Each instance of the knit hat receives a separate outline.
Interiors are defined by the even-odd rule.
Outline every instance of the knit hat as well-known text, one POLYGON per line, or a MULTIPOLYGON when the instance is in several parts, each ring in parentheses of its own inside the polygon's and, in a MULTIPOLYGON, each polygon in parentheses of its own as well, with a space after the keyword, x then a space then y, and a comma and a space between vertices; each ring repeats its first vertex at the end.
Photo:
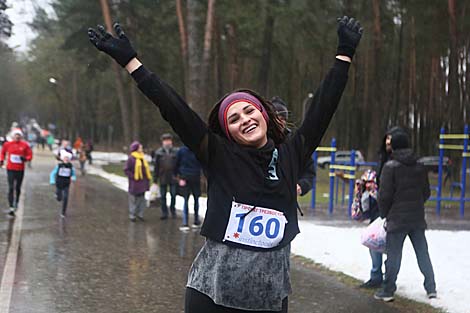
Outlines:
POLYGON ((60 157, 62 161, 66 161, 65 160, 67 157, 69 161, 70 160, 72 159, 72 154, 64 150, 62 150, 60 154, 60 157))
POLYGON ((277 115, 283 117, 286 121, 288 118, 288 111, 286 103, 279 97, 276 96, 271 99, 271 103, 272 103, 275 109, 277 115))
POLYGON ((161 135, 160 139, 161 141, 166 140, 172 140, 173 138, 173 136, 169 133, 165 133, 161 135))
POLYGON ((251 104, 261 112, 267 124, 269 122, 269 118, 266 110, 258 98, 246 92, 234 92, 226 97, 222 102, 219 108, 218 115, 219 122, 220 126, 226 135, 229 139, 231 138, 228 129, 227 118, 227 114, 230 107, 234 104, 241 102, 246 102, 251 104))
POLYGON ((391 139, 392 150, 394 150, 405 149, 410 148, 410 140, 408 135, 404 130, 400 129, 401 130, 396 131, 391 134, 392 138, 391 139))
POLYGON ((134 143, 133 141, 129 147, 129 151, 132 152, 137 151, 140 145, 140 142, 136 141, 134 141, 134 143))
POLYGON ((11 131, 11 135, 14 136, 18 134, 19 135, 23 137, 23 133, 21 129, 20 128, 16 128, 11 131))

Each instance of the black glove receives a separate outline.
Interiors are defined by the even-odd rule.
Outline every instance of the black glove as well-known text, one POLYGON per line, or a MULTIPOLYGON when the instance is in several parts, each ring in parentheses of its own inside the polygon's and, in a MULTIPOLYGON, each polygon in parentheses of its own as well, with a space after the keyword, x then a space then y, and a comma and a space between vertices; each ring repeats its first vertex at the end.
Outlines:
POLYGON ((337 32, 339 41, 337 51, 337 55, 344 55, 352 58, 355 52, 357 46, 361 38, 363 32, 363 28, 361 27, 360 23, 353 18, 350 18, 346 16, 341 17, 343 18, 338 18, 338 27, 337 32))
POLYGON ((24 162, 26 161, 26 158, 23 156, 20 157, 23 163, 24 162))
POLYGON ((97 28, 98 32, 91 28, 88 29, 89 40, 96 46, 98 50, 102 51, 109 55, 119 64, 124 68, 133 58, 137 56, 136 52, 133 48, 129 40, 122 30, 120 25, 116 22, 113 26, 116 33, 118 37, 114 37, 104 29, 103 25, 98 25, 97 28))

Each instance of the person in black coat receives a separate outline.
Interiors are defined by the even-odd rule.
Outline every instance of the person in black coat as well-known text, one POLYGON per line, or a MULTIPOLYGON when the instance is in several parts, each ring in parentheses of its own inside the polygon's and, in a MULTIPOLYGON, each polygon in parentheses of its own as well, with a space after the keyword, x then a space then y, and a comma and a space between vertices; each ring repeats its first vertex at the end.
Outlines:
POLYGON ((119 25, 115 25, 116 37, 106 32, 103 26, 88 31, 90 41, 100 50, 108 54, 130 73, 141 91, 155 104, 185 145, 196 155, 208 179, 207 209, 201 231, 206 240, 189 271, 185 300, 185 313, 262 311, 267 312, 287 312, 288 296, 291 291, 289 270, 290 243, 300 231, 298 223, 296 186, 301 174, 327 129, 339 103, 347 82, 350 63, 362 35, 362 28, 356 19, 345 17, 338 19, 338 47, 332 66, 319 86, 302 124, 289 141, 285 139, 285 135, 271 103, 252 90, 237 90, 221 98, 213 108, 206 124, 166 82, 150 71, 136 58, 137 54, 119 25))
POLYGON ((418 262, 420 270, 424 276, 424 287, 429 298, 436 298, 436 287, 433 269, 430 258, 425 233, 426 226, 424 204, 430 195, 429 183, 427 173, 423 165, 418 163, 415 155, 410 147, 410 141, 406 131, 400 130, 392 133, 390 140, 392 149, 392 160, 388 161, 383 167, 380 182, 378 199, 380 216, 386 219, 386 226, 387 236, 386 243, 387 259, 385 263, 386 271, 382 289, 375 294, 375 298, 387 301, 392 301, 396 287, 396 280, 400 267, 404 240, 409 237, 412 243, 418 262))

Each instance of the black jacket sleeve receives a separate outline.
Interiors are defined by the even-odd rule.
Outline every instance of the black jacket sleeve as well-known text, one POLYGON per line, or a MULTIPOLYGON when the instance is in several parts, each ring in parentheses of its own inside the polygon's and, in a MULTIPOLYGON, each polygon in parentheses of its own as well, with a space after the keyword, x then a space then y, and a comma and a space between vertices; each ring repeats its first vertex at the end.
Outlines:
POLYGON ((394 188, 393 167, 385 165, 383 168, 382 173, 380 179, 381 184, 379 188, 378 200, 380 217, 386 218, 390 210, 392 204, 394 193, 394 188))
POLYGON ((155 153, 155 161, 154 166, 153 179, 154 183, 157 183, 159 176, 159 158, 160 158, 158 153, 155 153))
POLYGON ((304 153, 303 158, 310 157, 313 152, 319 144, 328 127, 331 120, 336 110, 345 87, 347 80, 350 63, 335 58, 335 63, 319 86, 313 98, 304 120, 298 131, 303 136, 304 148, 304 153))
POLYGON ((312 189, 313 183, 313 178, 314 178, 316 174, 313 165, 313 160, 310 158, 306 166, 304 171, 303 171, 299 180, 298 181, 299 186, 300 184, 301 190, 301 196, 305 195, 306 194, 312 189))
POLYGON ((163 118, 170 124, 173 129, 179 136, 184 144, 190 148, 196 155, 207 154, 207 139, 208 130, 206 124, 170 86, 156 75, 147 70, 144 66, 141 66, 131 74, 137 83, 139 88, 159 109, 163 118))
POLYGON ((429 198, 431 194, 430 186, 429 181, 428 175, 427 171, 423 168, 424 176, 424 180, 425 182, 424 184, 423 197, 425 203, 429 198))

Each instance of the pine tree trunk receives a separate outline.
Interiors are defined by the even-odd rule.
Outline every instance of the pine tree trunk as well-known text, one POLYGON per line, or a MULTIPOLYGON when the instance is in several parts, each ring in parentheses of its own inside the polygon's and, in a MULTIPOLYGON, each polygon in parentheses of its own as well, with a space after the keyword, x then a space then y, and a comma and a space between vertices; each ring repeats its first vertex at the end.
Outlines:
POLYGON ((259 85, 259 93, 264 96, 268 95, 268 89, 269 73, 271 57, 272 43, 274 27, 274 18, 270 12, 269 3, 266 3, 266 10, 265 25, 263 39, 263 44, 261 56, 261 62, 258 79, 259 85))
POLYGON ((205 31, 204 35, 203 56, 201 74, 201 78, 203 86, 201 86, 201 90, 203 93, 201 98, 201 102, 205 105, 207 115, 208 103, 208 97, 211 79, 210 81, 210 74, 209 76, 211 62, 210 62, 214 29, 215 7, 216 0, 209 0, 208 3, 206 18, 205 31))
POLYGON ((239 72, 238 57, 238 50, 237 33, 235 25, 230 23, 226 25, 226 29, 228 49, 229 59, 228 61, 229 89, 233 90, 238 83, 239 72))
POLYGON ((372 102, 370 106, 374 116, 371 120, 371 131, 369 131, 368 150, 368 156, 374 155, 380 144, 381 137, 377 136, 377 132, 382 129, 382 122, 385 120, 382 113, 384 111, 383 106, 384 106, 381 100, 381 83, 380 62, 382 42, 381 17, 380 16, 380 0, 373 0, 372 5, 374 19, 373 22, 373 48, 374 46, 373 55, 373 69, 372 71, 374 79, 374 87, 371 91, 371 98, 372 102))
MULTIPOLYGON (((128 105, 125 98, 124 91, 124 86, 119 66, 116 62, 113 62, 113 70, 115 73, 115 78, 116 90, 118 98, 121 114, 121 121, 123 129, 123 137, 125 143, 130 143, 130 129, 128 121, 129 116, 129 112, 128 105)), ((103 15, 105 22, 106 27, 108 32, 113 33, 111 18, 108 5, 107 0, 100 0, 103 15)))
POLYGON ((176 12, 178 21, 178 25, 180 37, 180 42, 181 56, 183 64, 183 75, 184 97, 189 94, 187 88, 188 90, 188 71, 189 73, 188 64, 188 41, 185 22, 183 8, 182 4, 182 0, 176 0, 176 12))
POLYGON ((188 42, 188 85, 186 97, 189 104, 192 108, 201 118, 205 119, 206 115, 206 109, 201 100, 202 97, 201 92, 201 79, 200 75, 202 58, 201 41, 201 36, 200 32, 201 26, 201 2, 198 0, 187 0, 187 20, 188 42))
POLYGON ((451 112, 455 111, 459 112, 460 104, 459 93, 458 70, 458 46, 457 33, 456 10, 456 5, 455 0, 448 0, 449 28, 450 47, 449 64, 448 91, 448 109, 449 115, 448 121, 452 120, 453 115, 456 116, 451 112))

